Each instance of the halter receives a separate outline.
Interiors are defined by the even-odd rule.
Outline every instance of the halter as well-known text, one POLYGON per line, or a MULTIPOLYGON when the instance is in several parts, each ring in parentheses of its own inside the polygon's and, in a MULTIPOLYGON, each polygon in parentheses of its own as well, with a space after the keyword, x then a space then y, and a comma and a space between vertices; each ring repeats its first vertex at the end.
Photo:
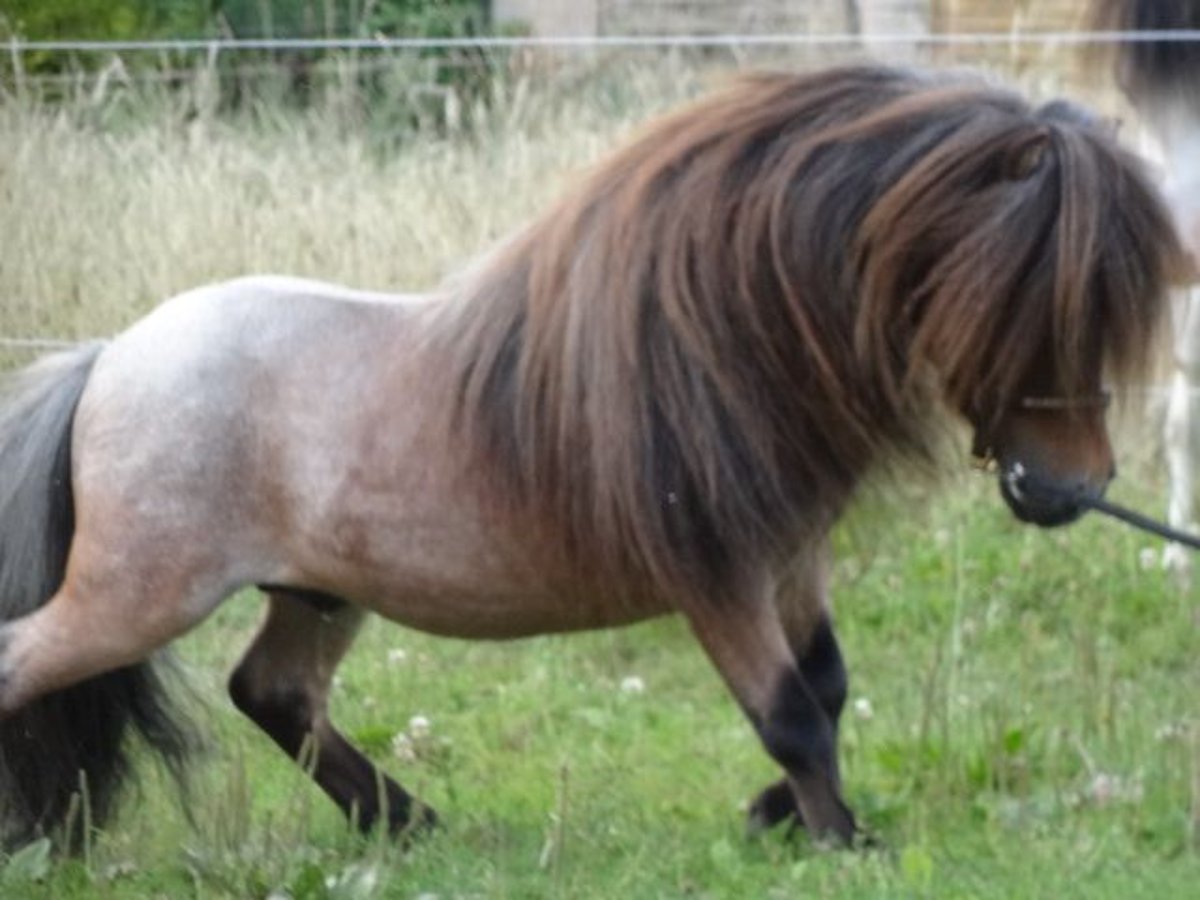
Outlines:
MULTIPOLYGON (((1012 408, 1021 411, 1050 412, 1077 410, 1105 410, 1111 406, 1113 392, 1104 389, 1092 394, 1069 396, 1047 395, 1028 395, 1018 398, 1012 408)), ((976 431, 971 452, 971 467, 981 471, 995 472, 998 464, 993 449, 988 441, 976 431)))
POLYGON ((1079 409, 1096 409, 1105 410, 1111 406, 1112 398, 1112 392, 1105 389, 1094 394, 1070 397, 1049 395, 1045 396, 1026 396, 1019 398, 1016 404, 1016 409, 1027 410, 1040 410, 1053 411, 1079 409))

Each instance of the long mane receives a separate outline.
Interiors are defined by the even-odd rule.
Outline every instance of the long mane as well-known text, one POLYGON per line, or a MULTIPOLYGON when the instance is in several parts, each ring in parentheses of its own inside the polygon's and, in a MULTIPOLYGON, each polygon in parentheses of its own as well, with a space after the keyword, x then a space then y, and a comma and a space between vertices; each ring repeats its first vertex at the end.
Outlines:
POLYGON ((1120 375, 1142 364, 1160 313, 1160 295, 1178 252, 1167 214, 1131 159, 1083 111, 1059 102, 1036 110, 1017 96, 975 80, 861 66, 808 75, 762 75, 659 121, 490 259, 460 294, 446 340, 454 428, 497 495, 532 512, 564 551, 620 588, 728 594, 753 566, 785 558, 803 536, 827 530, 872 462, 927 452, 931 407, 941 401, 978 421, 1003 414, 1035 363, 1052 352, 1063 393, 1094 387, 1101 356, 1120 375))

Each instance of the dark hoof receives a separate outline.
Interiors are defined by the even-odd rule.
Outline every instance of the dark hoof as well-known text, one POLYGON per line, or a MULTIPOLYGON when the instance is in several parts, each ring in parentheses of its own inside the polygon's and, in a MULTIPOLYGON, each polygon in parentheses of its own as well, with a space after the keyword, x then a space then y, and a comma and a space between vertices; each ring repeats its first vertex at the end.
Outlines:
POLYGON ((433 833, 440 825, 439 817, 431 807, 417 803, 406 815, 393 819, 389 825, 389 831, 392 837, 406 844, 425 837, 433 833))
POLYGON ((859 828, 855 834, 851 847, 856 851, 867 853, 878 853, 890 855, 892 848, 878 836, 863 830, 859 828))
POLYGON ((814 824, 811 819, 805 822, 814 843, 819 846, 840 849, 857 847, 862 833, 857 824, 853 815, 845 805, 839 802, 827 808, 818 807, 812 814, 819 824, 814 824))
POLYGON ((792 789, 785 779, 766 787, 750 805, 747 814, 747 833, 751 838, 782 824, 787 826, 786 837, 791 840, 798 831, 810 833, 813 844, 817 846, 843 848, 866 851, 885 850, 886 846, 878 838, 861 830, 847 807, 839 801, 822 811, 826 819, 826 826, 816 830, 809 829, 798 807, 792 789))
POLYGON ((789 823, 789 836, 796 828, 803 828, 803 822, 800 817, 791 789, 786 781, 779 781, 765 788, 751 803, 747 813, 747 835, 755 836, 772 829, 785 822, 789 823))

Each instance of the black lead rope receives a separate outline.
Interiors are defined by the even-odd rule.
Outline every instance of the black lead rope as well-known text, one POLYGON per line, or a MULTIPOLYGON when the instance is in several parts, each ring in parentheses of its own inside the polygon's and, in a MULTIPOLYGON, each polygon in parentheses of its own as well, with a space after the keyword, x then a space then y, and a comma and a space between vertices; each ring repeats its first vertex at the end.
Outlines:
POLYGON ((1200 550, 1200 537, 1177 530, 1137 512, 1101 498, 1082 497, 1078 500, 1084 505, 1096 511, 1106 514, 1133 526, 1164 538, 1170 541, 1185 545, 1195 550, 1200 550))

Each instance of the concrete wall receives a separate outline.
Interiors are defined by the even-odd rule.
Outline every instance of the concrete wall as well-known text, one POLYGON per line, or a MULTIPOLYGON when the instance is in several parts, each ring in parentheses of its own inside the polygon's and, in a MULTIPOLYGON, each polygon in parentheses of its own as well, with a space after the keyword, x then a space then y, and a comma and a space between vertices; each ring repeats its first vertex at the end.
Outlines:
POLYGON ((537 35, 623 35, 805 32, 810 31, 844 31, 847 26, 847 10, 854 5, 854 0, 492 0, 492 16, 495 23, 523 22, 537 35))
POLYGON ((601 4, 601 28, 605 34, 762 34, 843 31, 846 26, 847 0, 808 0, 804 3, 793 0, 604 0, 601 4))
POLYGON ((869 33, 921 33, 925 31, 958 31, 1063 30, 1080 27, 1088 0, 492 0, 492 14, 496 22, 521 21, 539 35, 768 33, 839 32, 856 30, 856 24, 869 33))
POLYGON ((518 22, 530 26, 532 34, 546 36, 590 36, 600 33, 600 22, 599 11, 602 0, 492 0, 492 17, 494 22, 501 25, 507 22, 518 22))

